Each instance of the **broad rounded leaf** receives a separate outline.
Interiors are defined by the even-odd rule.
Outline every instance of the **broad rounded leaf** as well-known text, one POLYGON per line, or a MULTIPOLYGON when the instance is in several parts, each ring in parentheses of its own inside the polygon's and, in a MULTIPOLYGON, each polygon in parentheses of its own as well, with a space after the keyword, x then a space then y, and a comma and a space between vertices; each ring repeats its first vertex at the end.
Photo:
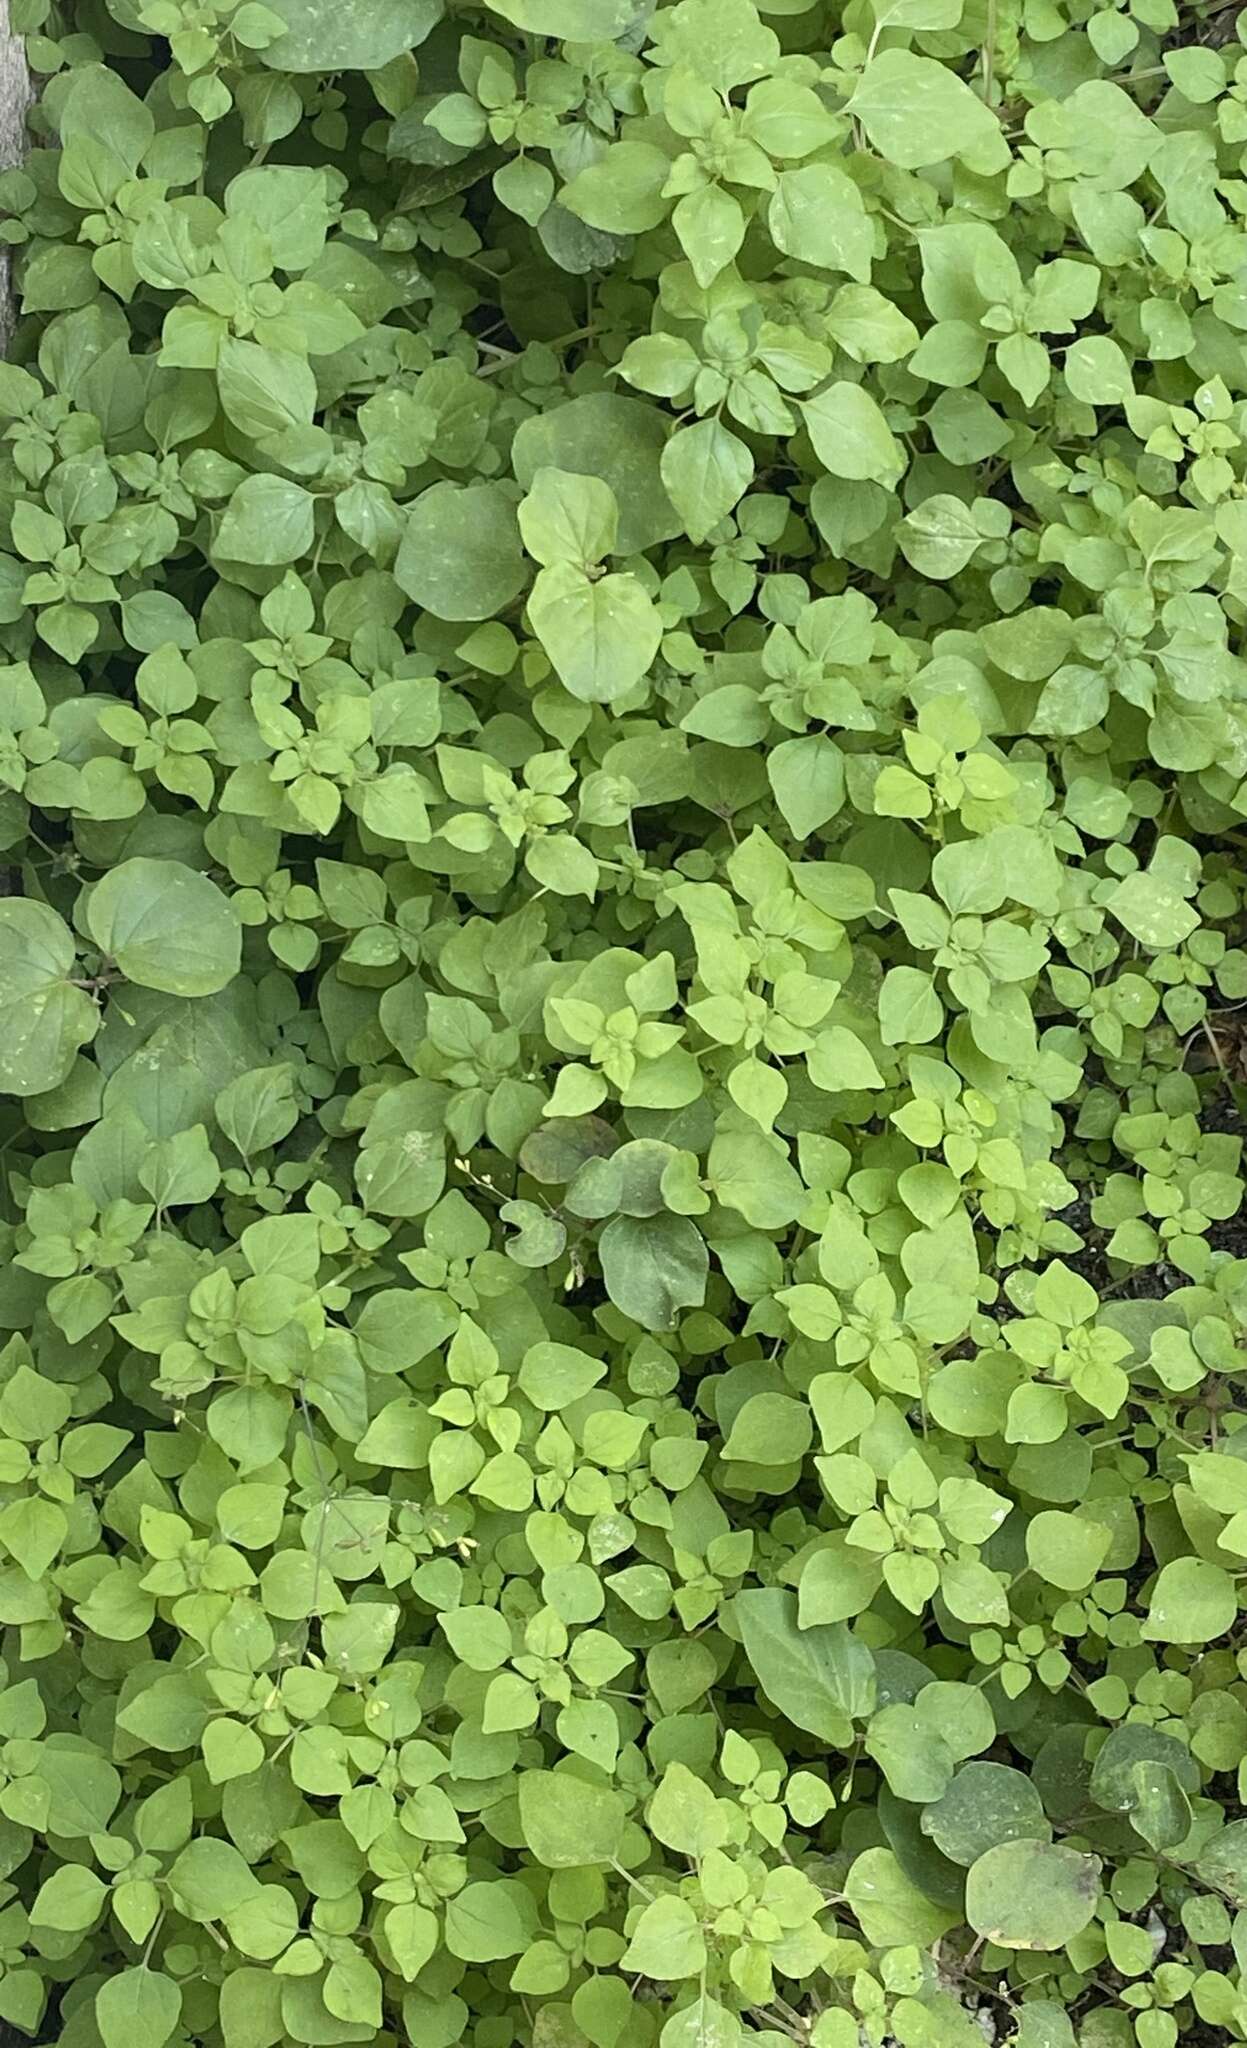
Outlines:
POLYGON ((996 168, 1003 140, 998 121, 986 104, 949 67, 900 47, 881 51, 865 69, 849 104, 851 111, 885 161, 903 170, 914 170, 944 161, 955 155, 996 168))
POLYGON ((1091 1519, 1058 1510, 1045 1510, 1031 1518, 1026 1531, 1027 1559, 1032 1569, 1046 1583, 1068 1592, 1081 1592, 1093 1582, 1111 1547, 1111 1531, 1106 1525, 1091 1519))
POLYGON ((718 419, 710 419, 679 429, 664 446, 661 461, 661 482, 692 540, 701 541, 732 511, 754 477, 754 459, 747 445, 718 419))
POLYGON ((747 1656, 763 1692, 795 1725, 835 1743, 846 1739, 848 1724, 869 1714, 876 1696, 875 1666, 869 1650, 843 1622, 799 1627, 796 1596, 776 1588, 748 1589, 737 1596, 733 1609, 747 1656))
POLYGON ((129 980, 143 987, 185 997, 205 997, 225 988, 240 970, 241 930, 231 903, 213 881, 178 861, 137 857, 113 869, 93 889, 87 908, 87 925, 95 942, 129 980))
POLYGON ((819 461, 833 476, 856 481, 872 480, 887 485, 894 484, 905 468, 906 456, 891 431, 877 401, 863 386, 842 381, 829 387, 801 406, 805 426, 819 461))
POLYGON ((596 576, 571 562, 558 562, 539 571, 526 607, 533 627, 566 690, 583 702, 609 704, 626 695, 645 676, 658 650, 662 631, 661 620, 642 584, 626 572, 596 576))
POLYGON ((1164 1564, 1153 1587, 1146 1620, 1143 1625, 1143 1635, 1151 1641, 1199 1644, 1210 1643, 1236 1626, 1238 1603, 1234 1582, 1224 1568, 1200 1557, 1183 1557, 1164 1564))
POLYGON ((961 1915, 934 1902, 911 1880, 891 1848, 873 1847, 855 1857, 844 1882, 846 1901, 868 1943, 882 1947, 930 1946, 959 1921, 961 1915))
POLYGON ((708 1251, 699 1232, 688 1218, 668 1214, 649 1217, 617 1216, 604 1229, 599 1245, 603 1276, 610 1298, 624 1313, 650 1331, 671 1328, 680 1309, 699 1307, 704 1299, 709 1267, 708 1251))
POLYGON ((953 1862, 968 1867, 991 1848, 1016 1839, 1049 1840, 1051 1831, 1040 1796, 1031 1780, 1019 1770, 996 1762, 973 1760, 962 1767, 937 1801, 924 1807, 920 1827, 953 1862))
POLYGON ((0 1093, 29 1097, 58 1086, 68 1075, 78 1048, 92 1040, 99 1023, 99 1010, 87 991, 72 984, 76 961, 73 936, 58 915, 43 903, 21 898, 0 900, 0 1093))
POLYGON ((244 435, 254 440, 312 423, 317 397, 316 379, 305 359, 286 350, 271 349, 231 337, 222 343, 218 364, 218 382, 223 408, 232 424, 244 435))
POLYGON ((520 424, 512 442, 511 459, 516 479, 526 491, 539 470, 546 467, 599 478, 613 493, 618 513, 617 549, 622 556, 641 552, 675 535, 680 530, 664 492, 658 464, 668 436, 661 415, 649 404, 610 392, 592 392, 533 415, 520 424))
POLYGON ((1196 930, 1199 920, 1197 911, 1177 893, 1171 882, 1161 876, 1138 871, 1118 883, 1108 900, 1108 908, 1131 935, 1152 950, 1166 950, 1178 946, 1196 930))
POLYGON ((1144 1765, 1167 1769, 1186 1792, 1198 1793, 1201 1781, 1199 1767, 1193 1755, 1172 1735, 1139 1723, 1127 1722, 1113 1729, 1096 1754, 1091 1774, 1091 1792, 1097 1803, 1110 1811, 1128 1812, 1140 1803, 1139 1766, 1144 1765))
POLYGON ((767 772, 775 798, 787 826, 796 839, 805 840, 833 819, 843 806, 845 791, 844 757, 835 742, 825 735, 811 735, 783 741, 768 752, 767 772))
POLYGON ((300 73, 379 69, 425 40, 443 12, 441 0, 264 0, 286 25, 285 32, 262 50, 263 62, 276 70, 300 73))
POLYGON ((624 1804, 618 1795, 565 1772, 531 1771, 521 1774, 518 1785, 520 1819, 527 1845, 539 1863, 552 1870, 609 1863, 617 1856, 626 1815, 624 1804))
POLYGON ((314 501, 310 493, 298 484, 269 473, 246 478, 233 493, 216 534, 216 551, 228 560, 264 566, 279 566, 294 562, 311 547, 314 533, 314 501))
POLYGON ((863 283, 869 283, 875 244, 874 230, 864 205, 861 192, 844 170, 830 163, 818 162, 782 170, 768 206, 768 228, 778 249, 816 267, 845 273, 863 283))
POLYGON ((438 482, 417 499, 409 515, 394 567, 395 578, 407 595, 438 618, 456 621, 485 620, 508 607, 523 588, 528 575, 512 496, 498 486, 486 483, 462 487, 438 482))
POLYGON ((1214 1834, 1201 1850, 1194 1864, 1195 1871, 1204 1883, 1223 1893, 1234 1906, 1240 1908, 1247 1906, 1247 1820, 1234 1820, 1214 1834))
POLYGON ((1053 1951, 1061 1948, 1084 1928, 1093 1917, 1100 1894, 1100 1859, 1057 1844, 1031 1839, 1015 1839, 989 1849, 971 1866, 967 1880, 966 1917, 976 1933, 1002 1947, 1053 1951))
POLYGON ((182 1989, 165 1973, 142 1965, 119 1971, 100 1987, 95 1998, 95 2017, 105 2048, 162 2048, 178 2023, 182 2006, 182 1989))
POLYGON ((607 42, 615 40, 636 14, 635 0, 489 0, 491 10, 516 27, 530 34, 578 42, 607 42))
POLYGON ((445 1918, 445 1943, 451 1955, 467 1963, 491 1962, 521 1954, 537 1929, 537 1910, 528 1888, 513 1878, 471 1881, 448 1902, 445 1918))
MULTIPOLYGON (((640 234, 656 226, 665 218, 671 203, 663 192, 672 164, 669 156, 650 142, 623 140, 613 145, 603 158, 584 167, 563 190, 562 203, 590 226, 616 235, 640 234)), ((571 402, 582 406, 592 402, 592 397, 571 402)), ((537 415, 527 425, 536 426, 543 416, 537 415)), ((646 411, 647 421, 656 421, 655 415, 646 411)))

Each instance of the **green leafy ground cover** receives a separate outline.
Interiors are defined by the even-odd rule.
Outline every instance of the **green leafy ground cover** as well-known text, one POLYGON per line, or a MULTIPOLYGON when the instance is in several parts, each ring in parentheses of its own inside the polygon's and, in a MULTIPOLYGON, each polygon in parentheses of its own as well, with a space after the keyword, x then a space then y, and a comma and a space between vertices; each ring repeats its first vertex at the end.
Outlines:
POLYGON ((0 1075, 9 1206, 0 1294, 0 2016, 66 2047, 765 2048, 1172 2048, 1247 2039, 1245 1248, 1238 1127, 1247 800, 1247 63, 1230 14, 1068 0, 670 0, 451 0, 18 0, 44 90, 29 167, 0 182, 26 313, 0 383, 0 1075))

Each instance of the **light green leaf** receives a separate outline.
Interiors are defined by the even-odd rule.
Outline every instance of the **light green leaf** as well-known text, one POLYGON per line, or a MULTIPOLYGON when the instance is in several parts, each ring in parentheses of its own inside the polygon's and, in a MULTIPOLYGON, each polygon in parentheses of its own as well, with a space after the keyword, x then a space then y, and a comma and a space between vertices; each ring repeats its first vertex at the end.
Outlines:
POLYGON ((303 487, 272 474, 247 477, 233 493, 216 534, 216 549, 224 559, 265 566, 278 566, 294 562, 311 548, 314 532, 314 500, 303 487))
POLYGON ((227 337, 222 343, 218 363, 218 382, 224 411, 234 426, 247 438, 257 440, 312 422, 317 396, 315 377, 304 359, 287 351, 257 346, 254 342, 227 337))
POLYGON ((1092 1918, 1100 1895, 1099 1858, 1041 1840, 1020 1838, 1003 1842, 981 1854, 968 1871, 965 1916, 977 1934, 1004 1948, 1056 1951, 1079 1934, 1092 1918))
POLYGON ((567 562, 589 569, 615 550, 618 522, 617 506, 610 488, 598 478, 547 468, 538 470, 517 515, 526 552, 544 566, 567 562))
POLYGON ((447 1902, 445 1918, 445 1942, 451 1955, 467 1963, 491 1962, 521 1954, 537 1928, 537 1911, 530 1891, 515 1878, 472 1881, 447 1902))
POLYGON ((961 1915, 934 1903, 908 1878, 891 1849, 876 1846, 859 1854, 850 1866, 844 1885, 847 1903, 868 1942, 879 1948, 929 1946, 956 1924, 961 1915))
POLYGON ((263 0, 285 25, 285 32, 261 50, 262 61, 277 70, 298 73, 333 72, 344 70, 377 70, 424 41, 442 14, 441 0, 343 0, 343 4, 331 5, 328 0, 263 0))
POLYGON ((623 139, 613 144, 602 158, 581 170, 562 191, 561 203, 591 226, 612 234, 627 235, 643 233, 657 226, 666 216, 671 203, 662 193, 671 169, 671 158, 651 142, 623 139))
POLYGON ((539 1863, 552 1870, 610 1863, 618 1854, 626 1812, 619 1795, 565 1772, 532 1771, 523 1773, 518 1780, 520 1818, 526 1844, 539 1863))
POLYGON ((661 461, 661 481, 691 540, 701 542, 733 510, 754 477, 754 460, 749 448, 718 419, 708 419, 678 430, 664 446, 661 461))
POLYGON ((646 1906, 634 1928, 628 1948, 621 1960, 621 1968, 661 1981, 672 1981, 697 1977, 706 1962, 706 1943, 693 1907, 687 1899, 669 1896, 656 1899, 646 1906))
POLYGON ((806 840, 839 813, 844 801, 845 788, 843 755, 835 743, 823 734, 785 740, 768 751, 767 772, 778 806, 794 838, 806 840))
POLYGON ((768 228, 773 241, 779 250, 808 264, 828 270, 844 272, 861 283, 869 283, 876 236, 860 191, 847 174, 837 166, 820 161, 781 171, 768 207, 768 228))
POLYGON ((1153 1641, 1198 1644, 1210 1643, 1233 1628, 1237 1620, 1238 1604, 1233 1580, 1224 1568, 1199 1557, 1181 1557, 1165 1564, 1154 1581, 1142 1635, 1153 1641))
POLYGON ((862 386, 841 380, 801 405, 806 429, 820 463, 832 476, 859 481, 870 480, 891 488, 906 468, 906 454, 892 433, 877 400, 862 386))
POLYGON ((649 404, 611 392, 594 391, 534 414, 521 423, 512 441, 511 458, 516 480, 527 491, 539 469, 548 467, 598 478, 612 491, 619 512, 618 551, 625 556, 640 553, 680 531, 663 491, 659 469, 660 457, 667 442, 667 427, 661 414, 649 404))
POLYGON ((1197 911, 1162 877, 1139 869, 1116 884, 1108 900, 1108 909, 1134 938, 1155 951, 1168 950, 1179 945, 1197 929, 1200 921, 1197 911))
POLYGON ((747 1655, 763 1692, 795 1725, 834 1743, 847 1740, 847 1725, 870 1714, 876 1691, 873 1659, 870 1652, 842 1622, 799 1628, 795 1596, 776 1588, 746 1590, 737 1596, 733 1609, 747 1655))
POLYGON ((408 596, 439 619, 462 621, 487 619, 508 608, 526 584, 527 574, 513 499, 500 485, 485 483, 462 487, 441 481, 422 493, 410 511, 394 567, 395 579, 408 596))
POLYGON ((566 690, 583 702, 609 704, 626 695, 644 678, 657 652, 662 631, 660 618, 639 580, 628 573, 614 573, 595 578, 570 561, 561 561, 539 572, 528 600, 529 619, 566 690))
POLYGON ((0 902, 0 1092, 20 1096, 39 1094, 62 1083, 71 1070, 78 1049, 92 1040, 99 1025, 99 1012, 87 990, 73 985, 76 969, 74 937, 56 913, 39 901, 11 898, 0 902))
POLYGON ((997 168, 1002 160, 1003 140, 995 115, 950 67, 904 49, 891 48, 878 53, 864 71, 848 106, 885 162, 904 170, 915 170, 959 156, 978 168, 997 168))
POLYGON ((228 986, 240 969, 241 931, 234 910, 225 894, 207 877, 176 861, 136 857, 113 869, 93 889, 86 913, 92 939, 131 982, 181 997, 205 997, 228 986))
POLYGON ((106 2048, 163 2048, 178 2022, 182 2006, 182 1994, 178 1985, 163 1972, 142 1965, 119 1971, 102 1985, 95 1995, 95 2019, 106 2048))
POLYGON ((505 0, 505 4, 491 0, 491 10, 516 27, 533 35, 577 42, 609 42, 615 40, 631 20, 634 10, 629 0, 505 0))

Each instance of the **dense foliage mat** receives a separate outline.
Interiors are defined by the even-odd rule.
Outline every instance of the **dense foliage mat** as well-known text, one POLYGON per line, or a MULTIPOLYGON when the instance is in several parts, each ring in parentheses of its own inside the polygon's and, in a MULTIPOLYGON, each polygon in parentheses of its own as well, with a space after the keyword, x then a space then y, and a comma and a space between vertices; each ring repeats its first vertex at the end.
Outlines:
POLYGON ((85 0, 68 15, 18 0, 44 90, 29 167, 0 181, 26 313, 0 381, 0 1077, 9 1208, 0 1289, 0 2017, 66 2048, 414 2043, 414 2048, 983 2048, 1162 2048, 1247 2038, 1247 1652, 1238 1648, 1247 1566, 1247 1259, 1239 1230, 1247 810, 1247 61, 1231 15, 1080 0, 669 0, 85 0))

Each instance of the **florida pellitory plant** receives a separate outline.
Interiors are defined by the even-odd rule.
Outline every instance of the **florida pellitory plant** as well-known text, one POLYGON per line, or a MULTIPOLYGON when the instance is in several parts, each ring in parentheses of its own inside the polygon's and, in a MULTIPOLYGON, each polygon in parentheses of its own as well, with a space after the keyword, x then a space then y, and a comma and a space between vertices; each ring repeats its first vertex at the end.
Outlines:
POLYGON ((1246 1240, 1239 1230, 1247 807, 1247 57, 1233 15, 1156 0, 110 0, 15 0, 41 90, 31 158, 0 185, 25 312, 0 387, 0 1152, 8 1185, 0 1316, 0 2018, 64 2048, 984 2048, 1175 2048, 1247 2040, 1246 1240))

